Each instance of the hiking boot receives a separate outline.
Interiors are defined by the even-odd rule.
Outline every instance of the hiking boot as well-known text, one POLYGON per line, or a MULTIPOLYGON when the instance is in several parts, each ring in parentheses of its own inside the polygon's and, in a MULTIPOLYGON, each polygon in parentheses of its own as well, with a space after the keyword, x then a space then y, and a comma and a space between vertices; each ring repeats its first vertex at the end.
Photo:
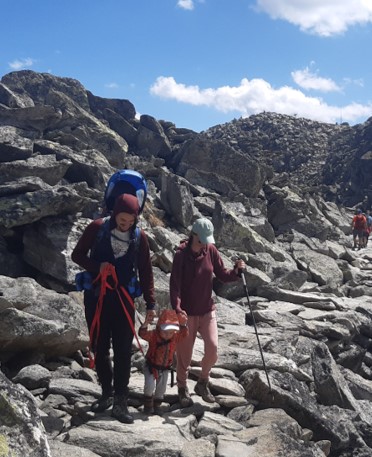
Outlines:
POLYGON ((155 398, 153 403, 154 409, 154 413, 158 415, 161 415, 163 411, 161 407, 162 403, 162 399, 156 398, 155 398))
POLYGON ((189 391, 187 387, 179 387, 178 390, 179 401, 182 407, 184 408, 192 405, 193 404, 193 400, 191 398, 189 391))
POLYGON ((114 398, 113 406, 112 411, 112 417, 116 418, 117 419, 121 422, 123 423, 130 424, 134 422, 133 416, 129 413, 127 405, 127 399, 126 395, 121 394, 123 395, 115 395, 114 398))
POLYGON ((199 379, 196 385, 195 386, 194 390, 197 395, 201 396, 204 401, 210 403, 211 403, 215 402, 215 398, 210 391, 209 388, 207 379, 199 379))
POLYGON ((105 411, 107 409, 112 406, 113 402, 112 394, 111 392, 109 393, 103 393, 100 398, 91 405, 91 411, 95 412, 96 413, 105 411))
POLYGON ((144 396, 144 407, 143 411, 144 413, 149 415, 154 413, 154 401, 153 396, 144 396))

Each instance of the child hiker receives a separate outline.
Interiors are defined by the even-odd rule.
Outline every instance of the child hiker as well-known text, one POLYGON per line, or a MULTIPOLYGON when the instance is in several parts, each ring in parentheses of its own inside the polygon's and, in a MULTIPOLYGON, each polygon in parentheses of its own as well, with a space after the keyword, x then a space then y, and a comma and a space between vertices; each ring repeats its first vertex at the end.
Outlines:
POLYGON ((179 314, 178 316, 174 310, 167 309, 162 311, 160 315, 155 330, 148 330, 148 326, 153 320, 153 315, 147 314, 144 322, 141 326, 138 333, 140 337, 149 342, 144 369, 145 382, 144 387, 144 413, 149 414, 155 413, 157 414, 161 412, 161 404, 163 400, 167 384, 169 370, 173 362, 173 358, 176 348, 177 343, 188 335, 187 314, 179 314))

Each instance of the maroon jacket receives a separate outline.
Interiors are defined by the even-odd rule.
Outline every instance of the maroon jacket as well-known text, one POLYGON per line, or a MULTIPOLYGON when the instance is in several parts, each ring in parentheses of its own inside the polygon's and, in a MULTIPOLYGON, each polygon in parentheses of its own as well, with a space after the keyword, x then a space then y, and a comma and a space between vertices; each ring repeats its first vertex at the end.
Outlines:
POLYGON ((182 308, 188 315, 192 316, 203 315, 215 309, 215 305, 212 298, 213 274, 222 282, 233 282, 239 279, 239 276, 235 273, 234 269, 227 270, 215 245, 208 243, 199 255, 195 255, 191 250, 189 241, 184 241, 179 247, 174 257, 172 271, 170 279, 170 298, 172 308, 179 312, 182 308))
MULTIPOLYGON (((90 223, 86 228, 73 251, 71 257, 73 261, 89 272, 95 277, 98 275, 101 262, 90 257, 89 252, 96 242, 96 238, 104 219, 100 218, 90 223)), ((141 287, 148 309, 152 309, 155 305, 154 290, 154 282, 151 262, 150 251, 146 234, 142 229, 138 253, 138 270, 141 287)))

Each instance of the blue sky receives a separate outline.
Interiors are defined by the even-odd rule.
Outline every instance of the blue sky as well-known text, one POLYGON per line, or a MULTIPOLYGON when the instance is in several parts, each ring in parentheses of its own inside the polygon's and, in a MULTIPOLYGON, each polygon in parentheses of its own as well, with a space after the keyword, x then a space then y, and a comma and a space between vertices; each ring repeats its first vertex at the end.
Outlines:
POLYGON ((138 114, 147 114, 199 132, 215 125, 265 111, 287 114, 332 123, 348 122, 352 125, 363 122, 372 116, 372 66, 369 49, 372 36, 372 0, 62 0, 0 0, 2 22, 0 30, 0 77, 12 71, 27 69, 79 80, 87 90, 101 97, 127 99, 133 103, 138 114))

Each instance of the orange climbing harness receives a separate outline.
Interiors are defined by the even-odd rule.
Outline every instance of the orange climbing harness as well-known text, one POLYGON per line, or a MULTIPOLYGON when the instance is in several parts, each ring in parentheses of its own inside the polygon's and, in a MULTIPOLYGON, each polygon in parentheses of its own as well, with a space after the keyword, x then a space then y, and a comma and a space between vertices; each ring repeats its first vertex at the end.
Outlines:
POLYGON ((100 322, 104 298, 108 289, 112 290, 116 290, 118 296, 122 307, 142 354, 145 355, 135 330, 134 324, 122 298, 124 296, 134 310, 135 306, 132 298, 124 287, 119 284, 115 268, 112 264, 108 264, 99 274, 92 283, 100 281, 100 292, 94 316, 90 330, 90 350, 89 352, 90 368, 95 368, 96 348, 99 336, 100 328, 100 322), (112 278, 113 286, 108 282, 109 276, 112 278))

